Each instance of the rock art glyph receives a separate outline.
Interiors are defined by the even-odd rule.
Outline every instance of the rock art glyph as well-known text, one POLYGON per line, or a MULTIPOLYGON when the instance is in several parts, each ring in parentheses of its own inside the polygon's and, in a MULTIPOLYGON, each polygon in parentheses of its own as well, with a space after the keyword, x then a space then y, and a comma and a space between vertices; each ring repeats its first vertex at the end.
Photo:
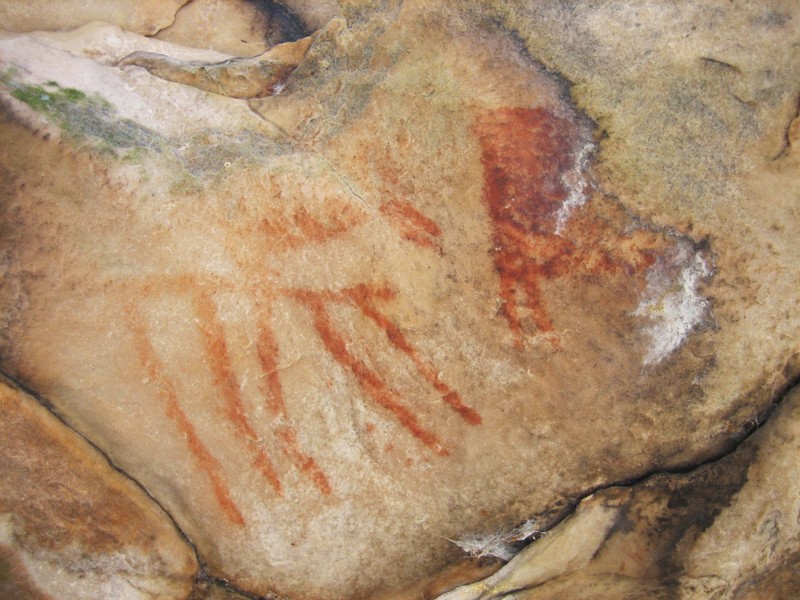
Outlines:
MULTIPOLYGON (((722 456, 749 432, 798 375, 797 257, 796 154, 789 124, 796 117, 800 59, 785 40, 798 39, 799 16, 791 5, 735 8, 710 0, 682 8, 658 2, 566 8, 560 2, 406 2, 289 3, 278 10, 265 2, 225 7, 243 19, 254 6, 272 49, 252 59, 222 54, 212 48, 241 48, 248 40, 190 40, 207 3, 187 8, 172 33, 157 39, 98 22, 70 31, 30 32, 11 21, 0 37, 1 85, 0 369, 40 396, 65 423, 97 446, 121 472, 136 480, 192 544, 200 563, 195 595, 276 594, 296 599, 433 597, 490 571, 564 518, 592 491, 722 456)), ((607 539, 600 516, 584 539, 607 539)), ((574 554, 583 569, 589 559, 588 542, 574 554)))

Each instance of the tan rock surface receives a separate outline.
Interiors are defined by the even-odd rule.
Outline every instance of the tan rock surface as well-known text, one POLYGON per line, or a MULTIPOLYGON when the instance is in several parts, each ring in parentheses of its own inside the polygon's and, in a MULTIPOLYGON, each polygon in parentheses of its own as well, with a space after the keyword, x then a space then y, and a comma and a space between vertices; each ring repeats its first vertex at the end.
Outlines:
MULTIPOLYGON (((27 36, 0 40, 7 119, 3 126, 3 306, 2 368, 47 397, 70 422, 148 488, 195 543, 210 572, 256 594, 274 591, 298 598, 350 598, 407 587, 461 556, 456 544, 535 519, 545 529, 568 511, 570 502, 601 486, 705 459, 734 444, 798 370, 798 255, 795 152, 782 138, 796 113, 800 62, 791 45, 800 22, 792 2, 735 9, 711 0, 668 10, 663 3, 583 5, 568 12, 561 3, 342 2, 342 17, 327 23, 280 95, 247 104, 114 66, 114 37, 87 39, 94 52, 75 51, 81 37, 27 36)), ((155 40, 141 40, 135 50, 153 51, 155 40)))
POLYGON ((151 35, 170 25, 173 21, 178 10, 188 0, 61 0, 54 2, 43 0, 3 0, 0 4, 0 29, 8 31, 28 32, 42 30, 67 30, 82 26, 94 21, 102 21, 114 24, 126 30, 144 35, 151 35))
POLYGON ((800 427, 800 388, 796 388, 773 414, 766 425, 729 456, 684 475, 657 475, 632 487, 606 489, 583 501, 571 517, 515 557, 510 563, 490 578, 441 595, 438 600, 483 600, 498 599, 541 600, 567 597, 616 599, 675 598, 692 599, 795 598, 800 587, 800 427))
POLYGON ((287 42, 276 46, 258 56, 250 58, 234 58, 219 62, 210 63, 197 61, 188 62, 178 61, 164 54, 142 51, 135 52, 125 57, 118 63, 119 67, 137 66, 145 68, 149 73, 167 81, 191 86, 209 92, 235 98, 259 98, 280 93, 289 77, 302 61, 313 39, 311 36, 294 42, 287 42))
POLYGON ((268 30, 268 20, 252 3, 245 0, 195 0, 183 6, 178 12, 172 24, 158 32, 155 37, 162 40, 190 47, 211 49, 235 56, 255 56, 267 50, 268 46, 265 38, 268 30))
POLYGON ((206 48, 237 56, 250 57, 261 54, 273 45, 298 40, 321 28, 338 13, 336 2, 267 2, 247 0, 193 0, 179 10, 172 25, 160 31, 155 38, 195 48, 206 48))
POLYGON ((31 398, 0 383, 0 489, 0 595, 4 598, 50 598, 83 600, 117 598, 134 600, 186 598, 191 591, 197 566, 193 551, 175 529, 167 516, 141 490, 112 468, 98 452, 31 398))

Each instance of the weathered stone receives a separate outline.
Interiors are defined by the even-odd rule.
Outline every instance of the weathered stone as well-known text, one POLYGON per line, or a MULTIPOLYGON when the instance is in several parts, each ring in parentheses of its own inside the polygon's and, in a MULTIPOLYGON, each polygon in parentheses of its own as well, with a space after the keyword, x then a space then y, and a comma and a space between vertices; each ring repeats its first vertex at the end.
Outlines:
POLYGON ((240 592, 228 588, 209 581, 199 581, 195 586, 188 600, 246 600, 246 596, 240 592))
MULTIPOLYGON (((295 15, 297 15, 310 32, 323 28, 327 23, 340 14, 340 4, 347 4, 336 0, 284 0, 281 4, 287 7, 295 15)), ((267 4, 261 0, 261 4, 267 4)))
POLYGON ((256 7, 253 3, 246 0, 193 0, 178 11, 172 24, 158 32, 155 38, 189 47, 211 49, 234 56, 254 56, 264 53, 268 48, 266 37, 269 25, 267 18, 256 7))
MULTIPOLYGON (((463 556, 460 546, 505 556, 530 518, 543 530, 567 513, 571 502, 600 486, 703 460, 732 446, 798 370, 797 257, 796 152, 783 138, 797 111, 800 60, 787 41, 797 37, 800 20, 792 3, 728 10, 726 3, 707 0, 682 7, 614 2, 567 8, 560 2, 342 2, 342 16, 325 25, 280 95, 248 103, 213 95, 113 64, 132 50, 155 52, 157 42, 94 30, 81 52, 79 34, 5 37, 0 43, 3 66, 3 230, 1 367, 43 394, 68 420, 150 490, 194 542, 211 573, 249 592, 332 598, 391 595, 463 556)), ((574 569, 592 559, 582 539, 574 569)))
POLYGON ((658 475, 632 487, 606 489, 581 502, 575 514, 514 558, 509 564, 488 579, 455 590, 440 596, 440 600, 469 600, 501 598, 532 600, 564 598, 682 598, 687 599, 794 598, 800 588, 800 465, 796 459, 800 450, 800 388, 796 388, 774 413, 768 423, 730 456, 685 475, 658 475))
POLYGON ((235 56, 251 57, 261 54, 273 45, 297 40, 307 36, 327 23, 337 12, 336 3, 317 2, 301 3, 245 0, 195 0, 179 10, 172 25, 155 35, 159 39, 196 48, 207 48, 235 56))
POLYGON ((205 91, 235 98, 259 98, 279 93, 285 85, 288 78, 302 60, 312 41, 311 36, 295 42, 289 42, 276 46, 256 57, 232 59, 214 63, 178 61, 163 54, 142 51, 134 52, 118 62, 118 67, 135 66, 143 67, 151 74, 168 81, 192 86, 205 91))
POLYGON ((65 0, 57 2, 48 2, 44 0, 4 0, 0 5, 0 30, 26 32, 41 30, 66 30, 76 28, 94 21, 104 21, 142 35, 151 35, 168 26, 172 23, 178 10, 188 0, 65 0))
POLYGON ((141 490, 112 468, 98 452, 29 397, 0 382, 0 474, 0 596, 7 598, 102 600, 110 598, 149 599, 186 598, 191 590, 197 566, 193 552, 175 529, 169 519, 141 490))

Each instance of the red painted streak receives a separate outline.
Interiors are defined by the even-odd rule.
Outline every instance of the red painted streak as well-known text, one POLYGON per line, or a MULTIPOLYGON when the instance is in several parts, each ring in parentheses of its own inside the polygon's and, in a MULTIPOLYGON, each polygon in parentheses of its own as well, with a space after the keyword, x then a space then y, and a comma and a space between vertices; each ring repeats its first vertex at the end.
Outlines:
POLYGON ((281 213, 262 220, 259 228, 268 237, 272 251, 280 251, 296 249, 311 244, 320 244, 341 236, 360 224, 366 219, 366 214, 357 208, 332 201, 323 221, 311 214, 305 207, 299 207, 289 218, 281 213))
POLYGON ((244 526, 245 522, 241 513, 231 497, 228 487, 223 478, 221 465, 201 441, 194 427, 179 404, 174 386, 164 373, 165 369, 148 339, 143 317, 140 312, 130 305, 125 311, 134 340, 140 363, 151 380, 158 383, 159 394, 166 406, 167 417, 175 423, 181 435, 185 439, 190 451, 202 470, 206 473, 217 501, 226 517, 236 525, 244 526))
POLYGON ((435 371, 419 357, 418 353, 396 325, 377 310, 372 300, 378 294, 371 288, 365 285, 359 285, 344 291, 344 294, 354 302, 364 314, 384 330, 391 343, 405 354, 413 363, 418 371, 442 396, 445 402, 459 414, 464 420, 473 425, 477 425, 482 422, 482 418, 475 410, 464 404, 458 393, 441 381, 435 371))
POLYGON ((500 297, 504 303, 504 313, 518 345, 522 345, 522 328, 518 305, 521 296, 539 331, 552 333, 554 326, 543 305, 540 290, 540 278, 557 276, 566 268, 575 245, 570 241, 554 234, 558 212, 569 194, 562 180, 563 174, 574 167, 573 139, 577 139, 576 125, 543 109, 507 108, 493 111, 478 121, 476 128, 482 147, 482 162, 484 169, 484 196, 494 228, 495 265, 500 277, 500 297))
POLYGON ((235 373, 232 366, 223 327, 219 320, 214 302, 210 295, 202 290, 198 290, 194 297, 194 308, 199 321, 199 328, 203 338, 204 348, 209 366, 214 376, 214 384, 221 391, 225 406, 225 413, 237 433, 247 444, 254 456, 253 464, 279 495, 282 491, 281 483, 271 461, 261 446, 258 436, 246 414, 235 373))
POLYGON ((334 327, 324 306, 324 297, 308 291, 297 291, 294 295, 309 309, 313 317, 315 327, 328 352, 342 365, 349 368, 364 391, 379 405, 390 411, 409 432, 439 455, 444 456, 449 454, 434 434, 423 427, 412 412, 399 401, 396 394, 389 389, 381 378, 348 350, 346 340, 334 327))
POLYGON ((670 243, 664 234, 657 234, 635 225, 629 216, 620 211, 610 210, 608 204, 600 213, 592 202, 575 207, 566 224, 556 233, 558 214, 571 191, 588 192, 568 189, 564 175, 582 168, 575 162, 585 138, 576 122, 543 109, 503 108, 483 114, 476 122, 474 129, 481 144, 484 175, 484 198, 493 228, 495 249, 494 261, 499 277, 499 295, 503 303, 503 312, 518 347, 522 346, 522 308, 541 333, 553 332, 554 326, 542 298, 541 285, 543 280, 576 274, 630 277, 653 264, 657 253, 670 243))
POLYGON ((420 212, 409 203, 404 201, 393 200, 383 204, 379 210, 391 220, 398 228, 403 238, 419 246, 429 248, 440 252, 441 250, 438 240, 441 236, 441 231, 438 225, 420 212))
MULTIPOLYGON (((262 388, 267 401, 267 407, 274 416, 280 419, 288 419, 283 390, 278 371, 277 359, 279 352, 278 346, 271 329, 266 320, 260 324, 258 346, 258 355, 265 376, 262 388)), ((279 438, 283 443, 283 451, 301 472, 308 475, 324 495, 331 495, 331 488, 328 478, 313 458, 304 453, 300 448, 295 429, 289 425, 283 424, 277 428, 276 432, 279 438)))

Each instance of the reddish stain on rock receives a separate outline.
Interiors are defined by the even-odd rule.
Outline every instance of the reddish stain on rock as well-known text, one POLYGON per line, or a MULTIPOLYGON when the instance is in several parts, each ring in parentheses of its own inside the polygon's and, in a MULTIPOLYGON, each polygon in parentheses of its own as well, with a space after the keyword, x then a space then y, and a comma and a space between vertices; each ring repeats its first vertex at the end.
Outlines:
POLYGON ((383 204, 379 209, 392 223, 396 227, 403 238, 423 248, 434 250, 438 253, 442 252, 439 240, 441 236, 441 231, 438 225, 420 212, 409 203, 404 201, 393 200, 383 204))
POLYGON ((367 395, 377 404, 392 413, 402 426, 425 445, 441 456, 445 456, 449 454, 434 433, 420 423, 416 415, 403 403, 401 399, 386 383, 380 375, 370 368, 348 348, 348 342, 342 333, 334 326, 326 309, 323 295, 307 291, 298 291, 293 295, 309 309, 313 318, 314 326, 327 350, 337 362, 349 369, 367 395))
POLYGON ((221 393, 227 418, 233 426, 238 436, 244 439, 253 456, 253 464, 279 495, 282 491, 282 486, 271 460, 260 446, 259 437, 246 414, 236 375, 232 367, 223 327, 219 320, 213 299, 202 291, 195 294, 195 311, 199 321, 208 365, 214 376, 214 383, 221 393))
POLYGON ((130 329, 134 337, 134 341, 140 363, 148 377, 158 385, 159 393, 165 404, 167 417, 175 423, 180 433, 184 438, 200 469, 206 473, 217 501, 226 517, 235 524, 241 526, 245 524, 244 518, 231 497, 230 491, 222 473, 222 466, 206 447, 179 402, 175 388, 171 381, 165 374, 165 368, 149 340, 144 318, 134 306, 128 306, 125 311, 130 329))
MULTIPOLYGON (((576 117, 561 116, 542 108, 501 108, 484 114, 476 120, 474 130, 481 144, 484 175, 484 198, 493 230, 495 268, 499 276, 499 296, 503 304, 502 311, 518 347, 523 346, 523 322, 528 318, 539 333, 554 334, 554 325, 542 294, 541 283, 546 280, 577 274, 588 274, 608 277, 622 274, 629 276, 642 272, 655 262, 657 255, 668 243, 664 235, 638 227, 632 218, 619 209, 609 208, 602 214, 596 209, 594 201, 587 202, 590 195, 596 195, 584 172, 590 135, 576 117)), ((552 334, 549 339, 556 348, 559 344, 558 339, 552 334)))

